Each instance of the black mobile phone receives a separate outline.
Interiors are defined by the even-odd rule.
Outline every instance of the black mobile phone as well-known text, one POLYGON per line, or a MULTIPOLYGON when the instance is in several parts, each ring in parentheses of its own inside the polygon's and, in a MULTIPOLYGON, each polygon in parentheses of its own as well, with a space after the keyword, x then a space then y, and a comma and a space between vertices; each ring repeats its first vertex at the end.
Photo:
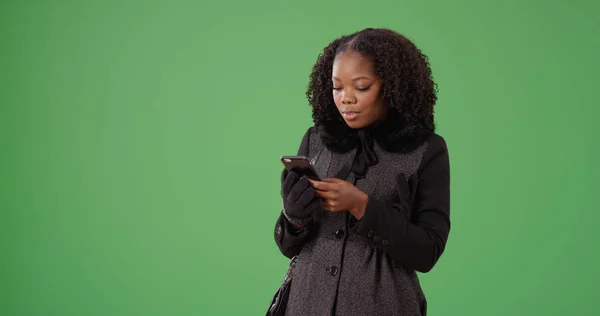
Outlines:
POLYGON ((311 163, 308 157, 304 156, 282 156, 281 160, 285 167, 289 171, 294 170, 300 174, 304 175, 310 179, 314 180, 321 181, 321 178, 316 171, 315 167, 311 163))

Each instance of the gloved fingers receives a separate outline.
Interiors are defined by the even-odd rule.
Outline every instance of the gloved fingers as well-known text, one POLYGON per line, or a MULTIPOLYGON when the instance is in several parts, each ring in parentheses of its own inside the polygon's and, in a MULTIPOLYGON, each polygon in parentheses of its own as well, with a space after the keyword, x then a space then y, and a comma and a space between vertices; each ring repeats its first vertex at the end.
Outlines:
POLYGON ((307 188, 311 187, 311 185, 307 178, 303 175, 299 180, 294 183, 287 196, 287 201, 294 203, 307 188))
POLYGON ((285 179, 289 173, 289 172, 286 168, 282 168, 284 169, 282 170, 280 180, 280 181, 282 185, 285 179))
POLYGON ((284 180, 282 184, 282 195, 285 199, 290 193, 290 191, 294 185, 298 180, 300 178, 299 174, 292 170, 287 175, 284 180))
POLYGON ((311 186, 309 186, 299 195, 297 199, 294 203, 299 206, 303 207, 303 208, 307 206, 315 196, 315 189, 311 186))

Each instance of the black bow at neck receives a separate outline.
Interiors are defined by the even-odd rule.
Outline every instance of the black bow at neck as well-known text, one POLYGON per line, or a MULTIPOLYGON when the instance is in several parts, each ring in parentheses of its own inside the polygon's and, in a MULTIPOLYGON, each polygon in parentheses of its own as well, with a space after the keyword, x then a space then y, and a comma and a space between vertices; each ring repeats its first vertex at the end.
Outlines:
POLYGON ((378 158, 374 150, 374 140, 371 131, 366 129, 362 129, 358 131, 358 144, 356 152, 351 170, 354 174, 356 179, 360 179, 364 178, 369 167, 374 165, 378 163, 378 158))

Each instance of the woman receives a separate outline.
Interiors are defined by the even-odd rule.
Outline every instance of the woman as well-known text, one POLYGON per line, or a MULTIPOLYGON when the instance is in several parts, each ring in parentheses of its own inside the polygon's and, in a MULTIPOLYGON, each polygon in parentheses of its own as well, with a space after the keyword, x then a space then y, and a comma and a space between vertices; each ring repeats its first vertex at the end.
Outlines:
POLYGON ((444 139, 435 133, 433 110, 437 97, 427 58, 412 42, 396 32, 386 29, 367 29, 336 39, 324 49, 313 68, 307 94, 313 113, 314 126, 308 129, 301 142, 298 154, 308 156, 324 181, 310 180, 294 171, 282 173, 283 210, 275 226, 275 240, 282 253, 289 258, 297 256, 285 315, 426 315, 426 301, 415 272, 429 272, 444 251, 450 228, 449 156, 444 139))

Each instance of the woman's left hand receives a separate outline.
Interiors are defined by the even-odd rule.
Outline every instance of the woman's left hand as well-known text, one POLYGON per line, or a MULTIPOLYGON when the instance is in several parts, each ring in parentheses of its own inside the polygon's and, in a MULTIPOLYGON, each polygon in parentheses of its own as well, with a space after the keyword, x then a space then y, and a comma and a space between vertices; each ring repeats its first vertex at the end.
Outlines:
POLYGON ((359 220, 363 217, 368 199, 368 195, 361 191, 352 184, 343 180, 335 178, 327 178, 322 181, 309 180, 316 190, 316 195, 322 198, 322 208, 335 212, 348 210, 353 216, 359 220))

